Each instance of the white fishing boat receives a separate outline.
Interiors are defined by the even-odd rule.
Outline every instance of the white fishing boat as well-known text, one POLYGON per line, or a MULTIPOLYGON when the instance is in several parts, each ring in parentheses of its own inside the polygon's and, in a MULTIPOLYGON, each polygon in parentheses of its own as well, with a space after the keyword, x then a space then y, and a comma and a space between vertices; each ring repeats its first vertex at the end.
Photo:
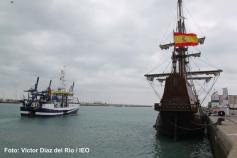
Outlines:
POLYGON ((51 80, 47 89, 43 91, 38 91, 39 76, 38 78, 37 76, 37 80, 34 87, 26 91, 24 91, 28 93, 28 98, 26 99, 21 100, 22 104, 20 108, 20 112, 22 116, 53 116, 68 115, 77 114, 80 106, 80 103, 78 99, 73 97, 74 93, 73 94, 74 86, 74 81, 70 88, 66 89, 64 76, 65 74, 63 70, 62 69, 60 78, 61 84, 61 86, 55 90, 51 89, 51 85, 52 81, 51 80))

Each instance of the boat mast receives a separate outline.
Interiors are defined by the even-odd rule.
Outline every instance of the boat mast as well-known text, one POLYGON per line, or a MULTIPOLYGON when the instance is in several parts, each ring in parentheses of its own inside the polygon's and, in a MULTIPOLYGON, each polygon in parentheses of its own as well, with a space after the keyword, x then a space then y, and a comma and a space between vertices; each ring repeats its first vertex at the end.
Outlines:
MULTIPOLYGON (((175 50, 177 53, 178 62, 179 68, 179 73, 181 76, 185 76, 186 72, 185 61, 185 53, 187 50, 187 48, 183 47, 178 47, 180 48, 175 48, 175 50)), ((178 20, 177 25, 177 29, 176 31, 180 33, 184 33, 186 32, 185 27, 185 25, 183 13, 182 0, 178 0, 178 4, 177 17, 178 20)))

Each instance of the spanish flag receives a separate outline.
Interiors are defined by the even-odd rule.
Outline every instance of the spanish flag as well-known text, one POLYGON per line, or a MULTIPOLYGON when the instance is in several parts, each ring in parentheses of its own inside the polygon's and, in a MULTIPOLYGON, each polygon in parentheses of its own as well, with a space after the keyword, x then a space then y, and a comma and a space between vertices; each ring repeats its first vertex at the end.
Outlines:
POLYGON ((194 46, 198 44, 198 39, 196 34, 190 33, 184 33, 174 32, 174 39, 175 47, 179 47, 190 46, 194 46))

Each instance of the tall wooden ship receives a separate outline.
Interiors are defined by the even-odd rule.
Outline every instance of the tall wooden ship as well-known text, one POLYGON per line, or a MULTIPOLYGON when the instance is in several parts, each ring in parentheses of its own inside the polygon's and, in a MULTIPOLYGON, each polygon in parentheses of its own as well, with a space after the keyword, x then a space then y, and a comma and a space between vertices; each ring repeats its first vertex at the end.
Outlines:
POLYGON ((177 26, 176 30, 173 34, 175 40, 171 43, 160 45, 160 49, 172 49, 172 68, 171 72, 167 73, 153 74, 144 74, 148 81, 165 81, 164 92, 159 104, 158 102, 154 104, 154 110, 159 111, 156 122, 154 126, 157 129, 158 133, 170 136, 175 138, 179 137, 194 136, 198 135, 203 134, 204 129, 207 122, 207 117, 202 110, 200 102, 193 83, 194 80, 205 80, 207 81, 220 75, 223 70, 194 71, 190 71, 188 59, 192 57, 200 57, 200 53, 196 53, 190 54, 188 50, 189 46, 195 46, 204 43, 205 37, 199 39, 196 34, 192 33, 187 33, 185 26, 185 19, 183 13, 182 0, 178 0, 177 5, 177 26))

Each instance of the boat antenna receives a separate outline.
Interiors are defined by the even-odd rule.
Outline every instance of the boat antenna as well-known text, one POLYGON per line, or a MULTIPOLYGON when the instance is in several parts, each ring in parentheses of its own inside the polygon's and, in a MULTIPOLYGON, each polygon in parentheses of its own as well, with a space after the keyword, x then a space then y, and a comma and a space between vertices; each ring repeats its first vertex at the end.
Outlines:
POLYGON ((73 81, 73 83, 70 87, 69 92, 73 93, 75 83, 73 81))
POLYGON ((65 89, 66 86, 65 81, 65 71, 63 70, 61 70, 60 75, 60 80, 61 84, 60 82, 61 86, 60 89, 65 89))

